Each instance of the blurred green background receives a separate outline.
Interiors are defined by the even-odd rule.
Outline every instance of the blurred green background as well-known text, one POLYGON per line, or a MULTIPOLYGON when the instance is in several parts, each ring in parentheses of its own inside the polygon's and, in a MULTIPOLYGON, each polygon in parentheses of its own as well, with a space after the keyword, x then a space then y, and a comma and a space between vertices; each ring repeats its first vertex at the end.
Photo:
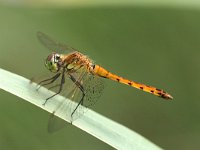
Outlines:
MULTIPOLYGON (((68 43, 93 59, 99 64, 103 66, 112 72, 133 80, 164 89, 174 97, 174 101, 166 101, 151 95, 112 81, 106 80, 106 87, 102 96, 92 109, 118 122, 139 133, 164 149, 196 149, 200 147, 199 138, 200 140, 200 94, 199 90, 200 76, 200 11, 196 8, 162 6, 136 5, 98 5, 90 6, 84 5, 84 7, 74 5, 70 7, 66 5, 60 6, 30 5, 16 4, 14 5, 2 3, 0 7, 0 67, 23 76, 29 78, 45 73, 44 60, 49 53, 38 41, 36 37, 36 32, 41 31, 51 36, 59 41, 68 43)), ((37 107, 24 101, 19 98, 1 90, 0 93, 0 149, 14 150, 31 149, 51 150, 56 149, 62 150, 71 149, 113 149, 113 148, 75 127, 69 125, 65 128, 55 133, 51 134, 47 133, 47 126, 49 114, 37 107)))

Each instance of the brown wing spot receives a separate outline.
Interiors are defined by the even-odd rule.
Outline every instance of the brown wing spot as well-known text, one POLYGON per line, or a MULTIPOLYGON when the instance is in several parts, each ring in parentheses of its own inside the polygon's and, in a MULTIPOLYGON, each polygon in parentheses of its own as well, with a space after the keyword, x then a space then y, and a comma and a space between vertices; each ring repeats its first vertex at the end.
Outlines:
POLYGON ((139 88, 142 90, 145 88, 141 87, 139 88))
POLYGON ((120 79, 119 78, 116 79, 119 83, 120 79))
POLYGON ((154 93, 154 90, 149 91, 152 93, 154 93))

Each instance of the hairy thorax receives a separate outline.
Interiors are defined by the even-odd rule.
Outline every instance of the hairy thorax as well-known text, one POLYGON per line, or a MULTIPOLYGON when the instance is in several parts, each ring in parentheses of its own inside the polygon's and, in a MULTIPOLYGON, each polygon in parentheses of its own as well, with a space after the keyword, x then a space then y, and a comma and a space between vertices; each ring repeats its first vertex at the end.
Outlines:
POLYGON ((81 68, 86 67, 87 70, 90 71, 91 71, 92 68, 91 68, 93 65, 92 60, 87 57, 87 56, 82 54, 79 52, 76 51, 67 55, 62 55, 62 59, 64 63, 63 65, 69 70, 77 70, 81 68))

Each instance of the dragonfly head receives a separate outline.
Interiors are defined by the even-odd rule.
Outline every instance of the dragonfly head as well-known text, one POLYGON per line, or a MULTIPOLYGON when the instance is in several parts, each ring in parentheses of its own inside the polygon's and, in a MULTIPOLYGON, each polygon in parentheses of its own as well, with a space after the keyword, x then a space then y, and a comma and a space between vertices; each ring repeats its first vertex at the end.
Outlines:
POLYGON ((49 55, 46 60, 45 63, 46 68, 52 72, 56 73, 57 72, 60 70, 60 65, 61 59, 59 54, 57 53, 53 53, 49 55))

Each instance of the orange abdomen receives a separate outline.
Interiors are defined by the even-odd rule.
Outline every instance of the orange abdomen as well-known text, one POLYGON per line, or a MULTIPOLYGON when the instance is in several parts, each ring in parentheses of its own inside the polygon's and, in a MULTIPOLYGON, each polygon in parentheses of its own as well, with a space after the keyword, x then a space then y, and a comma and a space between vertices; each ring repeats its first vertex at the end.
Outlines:
POLYGON ((123 78, 111 73, 102 67, 98 65, 95 65, 93 68, 93 73, 101 77, 107 78, 124 84, 131 86, 144 91, 165 99, 173 99, 173 97, 169 94, 163 90, 155 88, 156 87, 149 86, 139 83, 126 79, 123 78))

